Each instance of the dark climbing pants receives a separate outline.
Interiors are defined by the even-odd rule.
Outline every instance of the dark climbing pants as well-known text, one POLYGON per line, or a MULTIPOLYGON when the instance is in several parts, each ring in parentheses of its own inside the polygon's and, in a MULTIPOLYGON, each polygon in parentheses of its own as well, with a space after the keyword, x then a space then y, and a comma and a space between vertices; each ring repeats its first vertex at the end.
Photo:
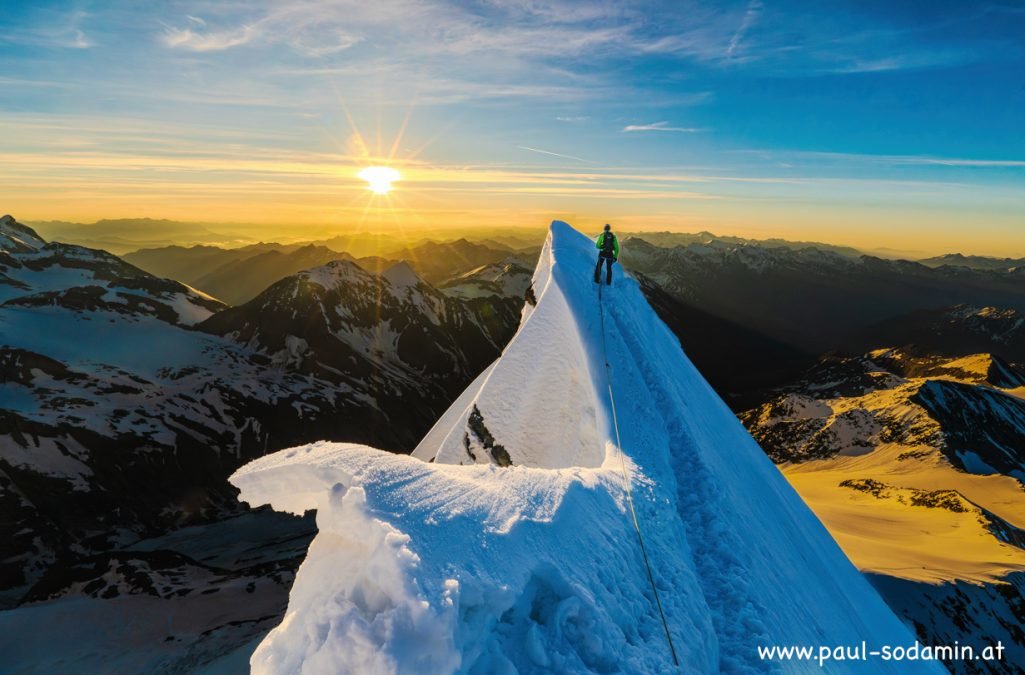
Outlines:
POLYGON ((606 284, 611 286, 612 280, 612 266, 615 261, 613 257, 600 254, 594 272, 594 283, 600 283, 600 274, 603 261, 605 262, 607 271, 606 276, 606 284))

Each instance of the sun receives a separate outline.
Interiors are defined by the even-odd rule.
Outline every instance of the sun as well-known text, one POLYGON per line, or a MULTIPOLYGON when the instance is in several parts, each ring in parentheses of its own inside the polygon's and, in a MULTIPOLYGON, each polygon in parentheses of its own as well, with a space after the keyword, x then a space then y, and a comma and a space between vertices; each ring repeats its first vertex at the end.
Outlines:
POLYGON ((385 195, 389 193, 393 187, 392 183, 401 179, 400 173, 396 170, 390 167, 382 166, 372 166, 363 169, 356 175, 368 183, 368 189, 378 195, 385 195))

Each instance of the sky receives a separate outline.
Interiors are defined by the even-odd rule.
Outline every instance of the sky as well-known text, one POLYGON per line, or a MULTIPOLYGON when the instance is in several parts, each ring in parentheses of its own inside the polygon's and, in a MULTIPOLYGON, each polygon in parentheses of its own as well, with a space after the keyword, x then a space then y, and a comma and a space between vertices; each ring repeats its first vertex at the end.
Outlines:
POLYGON ((386 0, 183 0, 76 2, 6 2, 0 22, 0 210, 24 221, 143 217, 273 224, 294 235, 314 226, 354 230, 486 225, 539 227, 557 216, 588 228, 610 221, 623 230, 658 229, 826 241, 919 256, 947 251, 1025 257, 1025 0, 800 2, 774 0, 633 2, 386 0), (387 196, 370 192, 358 172, 376 165, 393 167, 402 177, 387 196))

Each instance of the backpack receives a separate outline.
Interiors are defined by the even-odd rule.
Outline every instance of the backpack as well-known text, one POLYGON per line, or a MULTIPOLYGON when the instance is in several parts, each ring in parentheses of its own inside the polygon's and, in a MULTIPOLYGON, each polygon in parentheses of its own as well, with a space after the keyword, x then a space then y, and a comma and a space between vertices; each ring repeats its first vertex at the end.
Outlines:
POLYGON ((603 237, 601 250, 602 254, 610 257, 614 257, 615 240, 615 236, 611 231, 603 234, 603 237))

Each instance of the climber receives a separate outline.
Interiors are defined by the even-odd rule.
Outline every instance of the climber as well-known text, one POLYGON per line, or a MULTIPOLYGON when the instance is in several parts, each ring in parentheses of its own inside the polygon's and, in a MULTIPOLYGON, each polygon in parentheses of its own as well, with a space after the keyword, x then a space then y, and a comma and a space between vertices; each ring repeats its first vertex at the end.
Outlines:
POLYGON ((594 283, 600 283, 600 273, 603 260, 605 261, 607 271, 606 278, 606 284, 611 286, 612 280, 612 264, 618 261, 620 249, 618 239, 612 231, 610 224, 605 224, 603 232, 596 238, 596 247, 599 251, 599 255, 594 272, 594 283))

